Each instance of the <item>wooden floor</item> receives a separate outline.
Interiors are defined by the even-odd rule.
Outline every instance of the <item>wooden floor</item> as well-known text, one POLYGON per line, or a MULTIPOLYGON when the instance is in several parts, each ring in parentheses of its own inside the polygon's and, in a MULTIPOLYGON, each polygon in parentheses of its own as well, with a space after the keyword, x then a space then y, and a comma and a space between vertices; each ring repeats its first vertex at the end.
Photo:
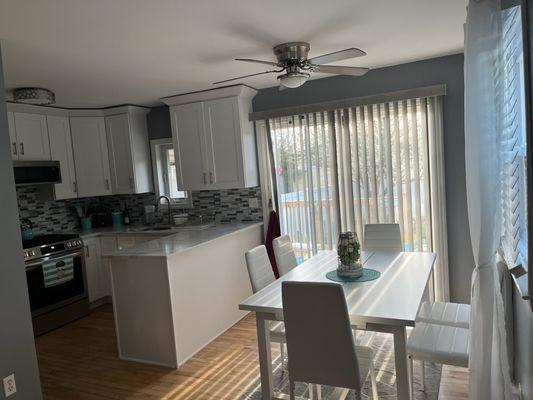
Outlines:
MULTIPOLYGON (((118 360, 113 317, 111 306, 102 306, 89 316, 36 339, 37 351, 43 391, 45 400, 74 399, 84 400, 107 399, 178 399, 182 400, 219 399, 238 399, 259 376, 254 315, 249 315, 210 344, 178 370, 118 360)), ((464 369, 445 369, 442 377, 440 400, 466 399, 467 375, 464 369)))

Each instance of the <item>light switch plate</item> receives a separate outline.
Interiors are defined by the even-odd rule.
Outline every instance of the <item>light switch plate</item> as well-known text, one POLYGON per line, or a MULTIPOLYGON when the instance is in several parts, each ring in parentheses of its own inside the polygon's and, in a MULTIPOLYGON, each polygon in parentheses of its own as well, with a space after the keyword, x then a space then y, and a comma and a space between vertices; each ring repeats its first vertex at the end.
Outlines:
POLYGON ((12 374, 2 379, 3 383, 5 396, 6 398, 16 393, 17 389, 16 387, 15 376, 16 375, 12 374))

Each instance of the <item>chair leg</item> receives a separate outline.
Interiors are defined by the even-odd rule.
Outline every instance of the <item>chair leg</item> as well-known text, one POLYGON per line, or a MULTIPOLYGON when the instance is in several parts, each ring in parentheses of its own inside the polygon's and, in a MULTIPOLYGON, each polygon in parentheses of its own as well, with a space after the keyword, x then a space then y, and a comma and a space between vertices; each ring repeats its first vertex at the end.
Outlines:
POLYGON ((372 399, 374 400, 378 400, 378 392, 376 375, 374 363, 373 358, 370 363, 370 374, 372 390, 372 399))
POLYGON ((307 397, 311 400, 313 400, 314 396, 313 384, 309 383, 308 386, 309 396, 307 397))
POLYGON ((425 365, 425 361, 421 361, 421 366, 422 384, 422 391, 426 392, 425 391, 426 382, 425 365))
POLYGON ((289 380, 289 394, 290 400, 295 400, 295 385, 293 381, 289 380))
POLYGON ((409 369, 409 375, 411 399, 413 400, 414 398, 414 377, 413 360, 412 356, 409 355, 408 357, 409 369))
POLYGON ((317 389, 317 400, 322 400, 321 391, 321 385, 316 385, 317 389))
POLYGON ((285 355, 284 348, 284 344, 282 343, 280 343, 280 350, 281 366, 283 371, 284 365, 285 355))

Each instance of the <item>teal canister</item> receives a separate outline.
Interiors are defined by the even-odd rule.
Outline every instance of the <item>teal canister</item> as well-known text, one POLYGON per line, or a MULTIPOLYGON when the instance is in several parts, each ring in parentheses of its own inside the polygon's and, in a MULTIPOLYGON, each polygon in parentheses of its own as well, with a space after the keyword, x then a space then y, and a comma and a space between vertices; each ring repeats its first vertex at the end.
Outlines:
POLYGON ((21 232, 22 240, 24 241, 33 239, 34 235, 33 230, 33 226, 32 222, 28 219, 27 220, 26 218, 21 220, 21 232))
POLYGON ((92 221, 91 217, 81 217, 80 220, 81 227, 83 231, 88 231, 92 229, 92 221))
POLYGON ((114 228, 119 228, 123 227, 123 213, 121 212, 112 212, 111 214, 112 220, 112 224, 114 228))

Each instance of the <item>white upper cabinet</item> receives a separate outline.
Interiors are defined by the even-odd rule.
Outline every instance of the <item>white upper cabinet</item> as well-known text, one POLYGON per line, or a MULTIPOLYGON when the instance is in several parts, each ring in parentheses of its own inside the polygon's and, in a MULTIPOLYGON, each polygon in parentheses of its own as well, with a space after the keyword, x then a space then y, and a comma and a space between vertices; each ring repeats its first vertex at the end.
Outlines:
POLYGON ((117 194, 145 193, 153 190, 152 176, 148 133, 146 123, 146 114, 147 110, 129 107, 130 112, 123 114, 111 115, 106 117, 107 140, 109 153, 112 193, 117 194))
POLYGON ((185 190, 205 190, 209 188, 208 179, 208 167, 204 134, 205 130, 204 121, 204 110, 203 103, 199 103, 185 104, 171 109, 171 120, 174 146, 176 156, 178 187, 185 190))
POLYGON ((236 188, 244 186, 243 167, 242 168, 243 158, 242 153, 243 153, 238 104, 238 97, 230 97, 205 102, 204 107, 205 112, 204 115, 206 123, 206 136, 209 176, 209 182, 212 189, 217 189, 236 188))
POLYGON ((54 185, 54 196, 55 200, 76 198, 78 196, 77 192, 76 175, 71 135, 69 118, 65 116, 49 116, 46 117, 50 144, 51 160, 59 161, 60 165, 62 183, 54 185))
POLYGON ((248 115, 251 110, 251 101, 257 92, 247 86, 237 85, 235 86, 162 99, 170 108, 174 145, 179 159, 178 186, 181 190, 208 190, 252 187, 258 185, 257 160, 253 125, 248 119, 248 115))
POLYGON ((134 193, 135 189, 133 169, 133 162, 131 152, 130 127, 129 118, 128 114, 123 114, 106 117, 106 126, 110 165, 112 190, 114 194, 125 194, 134 193))
POLYGON ((14 114, 13 112, 7 112, 8 120, 9 138, 10 136, 11 150, 12 158, 17 160, 18 156, 18 146, 17 142, 15 129, 14 114))
POLYGON ((50 149, 48 132, 46 120, 46 116, 38 114, 14 112, 11 124, 10 134, 12 141, 12 150, 13 158, 19 160, 50 160, 50 149))
POLYGON ((108 150, 104 117, 92 116, 88 117, 71 117, 70 120, 73 147, 76 170, 76 179, 79 198, 80 197, 103 196, 112 194, 108 150))

